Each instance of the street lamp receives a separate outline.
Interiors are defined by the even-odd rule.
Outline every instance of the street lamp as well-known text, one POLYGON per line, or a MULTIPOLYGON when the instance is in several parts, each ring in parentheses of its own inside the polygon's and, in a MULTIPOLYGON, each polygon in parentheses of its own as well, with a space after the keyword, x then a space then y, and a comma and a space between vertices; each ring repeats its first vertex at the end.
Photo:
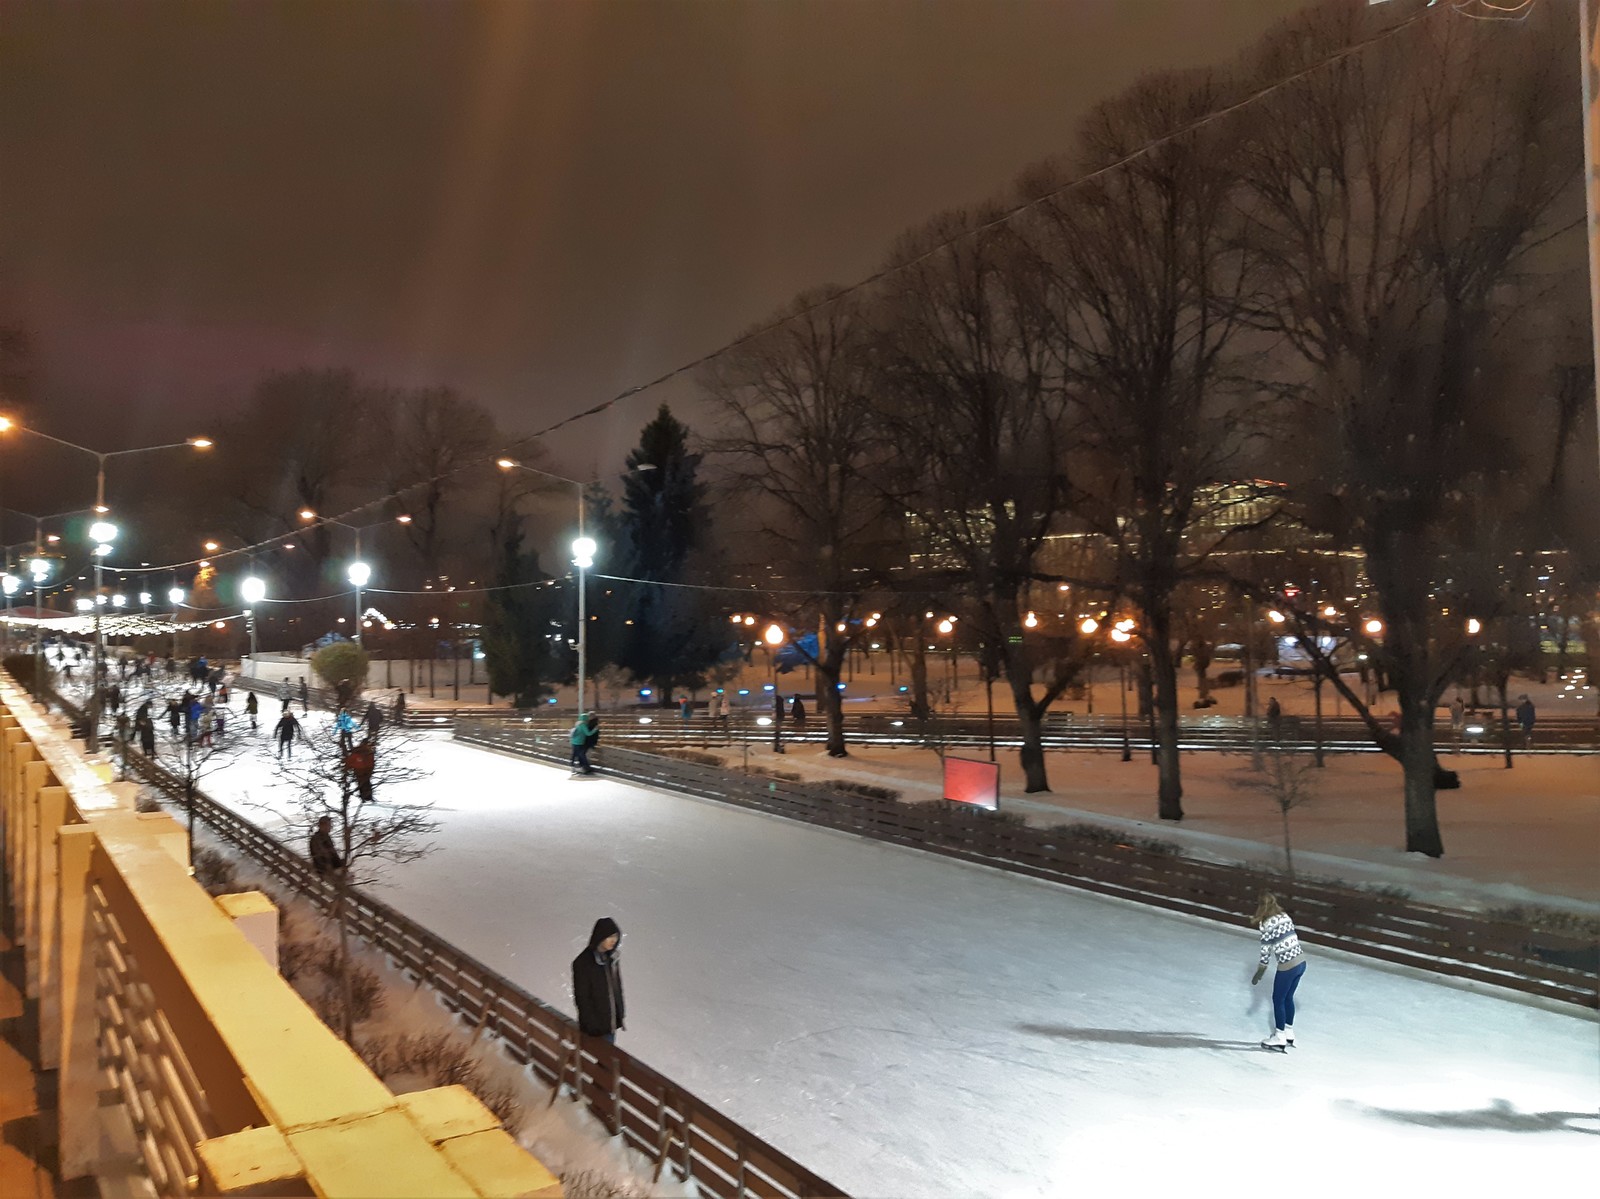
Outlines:
MULTIPOLYGON (((197 436, 183 441, 116 451, 98 451, 16 423, 0 417, 0 433, 14 429, 96 458, 97 467, 96 498, 93 511, 101 516, 109 512, 105 499, 105 470, 108 459, 177 448, 210 449, 215 444, 209 437, 197 436)), ((104 652, 103 632, 99 617, 99 605, 96 605, 94 674, 86 743, 86 749, 91 752, 98 751, 101 710, 100 660, 104 652)), ((115 527, 98 521, 90 531, 91 538, 98 542, 93 551, 95 558, 95 586, 98 594, 103 584, 103 560, 111 551, 110 543, 116 535, 115 527), (102 538, 95 535, 102 526, 110 529, 110 535, 102 538)))
POLYGON ((167 592, 167 597, 174 610, 172 614, 172 658, 176 664, 179 657, 178 624, 178 614, 176 610, 183 602, 186 594, 182 588, 175 585, 167 592))
POLYGON ((48 579, 53 567, 52 559, 36 556, 30 560, 29 567, 34 586, 35 597, 34 614, 35 618, 34 663, 33 677, 35 693, 39 694, 42 688, 42 622, 38 614, 42 611, 41 588, 48 579))
MULTIPOLYGON (((773 753, 784 754, 785 750, 782 741, 782 697, 774 687, 774 710, 772 719, 773 737, 773 753)), ((769 623, 761 636, 764 642, 774 654, 777 648, 783 644, 786 638, 785 630, 776 623, 769 623)), ((774 656, 774 679, 776 673, 774 656)))
POLYGON ((257 624, 253 609, 266 598, 266 582, 253 575, 242 580, 240 587, 240 596, 248 607, 245 611, 248 621, 250 639, 252 668, 254 668, 257 655, 257 624))
MULTIPOLYGON (((1128 723, 1127 692, 1127 663, 1125 654, 1118 654, 1119 674, 1119 690, 1121 701, 1122 761, 1126 762, 1131 761, 1131 747, 1128 723)), ((1109 632, 1110 639, 1123 647, 1131 641, 1133 621, 1128 620, 1118 622, 1109 632)))
POLYGON ((362 590, 370 580, 372 570, 364 561, 358 560, 350 563, 347 572, 349 581, 355 589, 355 612, 356 618, 353 639, 358 646, 361 642, 362 590))

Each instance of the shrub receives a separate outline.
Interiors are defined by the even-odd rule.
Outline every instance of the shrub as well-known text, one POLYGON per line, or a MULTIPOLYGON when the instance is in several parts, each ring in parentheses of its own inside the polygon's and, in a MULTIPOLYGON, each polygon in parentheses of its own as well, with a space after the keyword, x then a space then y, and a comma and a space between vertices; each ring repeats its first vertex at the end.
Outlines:
POLYGON ((362 648, 350 642, 335 642, 316 651, 309 660, 312 670, 324 683, 335 691, 339 704, 347 707, 359 695, 367 679, 369 664, 368 656, 362 648))
POLYGON ((836 792, 891 802, 898 802, 901 798, 901 792, 890 788, 848 780, 828 780, 825 785, 836 792))
POLYGON ((236 890, 237 870, 233 861, 216 850, 208 847, 202 847, 196 850, 193 859, 194 878, 212 897, 236 890))
POLYGON ((721 758, 713 754, 688 749, 662 748, 655 751, 658 755, 695 764, 716 767, 720 767, 724 764, 721 758))
POLYGON ((142 813, 152 813, 164 811, 163 794, 158 788, 146 786, 141 788, 137 796, 135 807, 136 811, 142 813))

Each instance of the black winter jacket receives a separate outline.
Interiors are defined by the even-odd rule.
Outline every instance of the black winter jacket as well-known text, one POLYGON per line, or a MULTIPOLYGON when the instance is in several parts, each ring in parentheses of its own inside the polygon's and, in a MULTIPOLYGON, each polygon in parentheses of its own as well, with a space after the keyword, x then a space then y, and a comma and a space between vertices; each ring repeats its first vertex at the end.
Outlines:
POLYGON ((618 925, 609 918, 601 918, 594 926, 588 948, 577 956, 572 962, 573 990, 580 1029, 584 1034, 597 1037, 609 1035, 624 1027, 625 1012, 622 981, 616 951, 602 952, 596 947, 609 937, 621 933, 618 925))

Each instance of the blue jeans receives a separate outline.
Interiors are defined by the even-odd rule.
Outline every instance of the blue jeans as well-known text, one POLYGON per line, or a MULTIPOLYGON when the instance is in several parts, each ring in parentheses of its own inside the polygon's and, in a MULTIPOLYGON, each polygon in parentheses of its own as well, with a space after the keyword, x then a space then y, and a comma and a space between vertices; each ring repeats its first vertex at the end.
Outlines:
POLYGON ((588 757, 588 749, 586 744, 579 744, 572 747, 572 761, 576 771, 585 774, 592 772, 588 757))
POLYGON ((1302 961, 1299 965, 1287 971, 1280 969, 1275 973, 1273 987, 1273 1005, 1276 1029, 1280 1030, 1293 1025, 1295 1012, 1294 995, 1306 969, 1306 962, 1302 961))

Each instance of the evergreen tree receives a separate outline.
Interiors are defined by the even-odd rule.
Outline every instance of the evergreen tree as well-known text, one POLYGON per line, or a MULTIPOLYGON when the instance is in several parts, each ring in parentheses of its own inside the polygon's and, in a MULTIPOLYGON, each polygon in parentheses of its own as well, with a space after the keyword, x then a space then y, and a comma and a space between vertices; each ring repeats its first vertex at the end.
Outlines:
POLYGON ((560 622, 562 597, 571 593, 546 584, 549 578, 539 567, 537 553, 523 551, 524 536, 519 519, 508 528, 501 546, 497 588, 487 598, 483 646, 491 687, 495 693, 512 696, 515 707, 531 707, 540 701, 564 672, 566 657, 549 638, 560 622))
POLYGON ((708 521, 704 485, 697 479, 702 456, 690 449, 690 430, 663 405, 654 419, 643 428, 639 445, 626 459, 623 506, 618 518, 619 549, 633 582, 624 588, 627 615, 617 648, 616 662, 638 680, 654 683, 663 703, 670 702, 675 685, 698 686, 703 672, 729 652, 725 618, 710 603, 704 593, 680 585, 688 582, 694 553, 701 546, 708 521))

